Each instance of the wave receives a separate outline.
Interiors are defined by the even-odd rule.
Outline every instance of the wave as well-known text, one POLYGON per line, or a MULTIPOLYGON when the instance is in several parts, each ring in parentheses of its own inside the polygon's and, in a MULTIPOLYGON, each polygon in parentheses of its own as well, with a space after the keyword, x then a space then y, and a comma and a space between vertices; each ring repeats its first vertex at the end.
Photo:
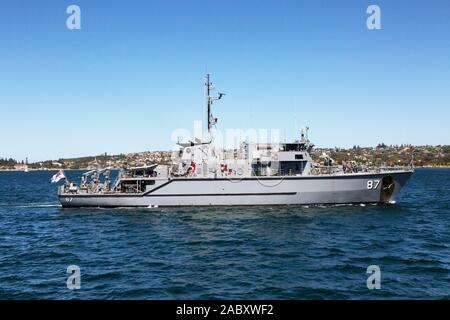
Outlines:
POLYGON ((63 206, 60 204, 41 204, 37 203, 37 204, 18 205, 13 205, 9 207, 22 208, 59 208, 63 206))

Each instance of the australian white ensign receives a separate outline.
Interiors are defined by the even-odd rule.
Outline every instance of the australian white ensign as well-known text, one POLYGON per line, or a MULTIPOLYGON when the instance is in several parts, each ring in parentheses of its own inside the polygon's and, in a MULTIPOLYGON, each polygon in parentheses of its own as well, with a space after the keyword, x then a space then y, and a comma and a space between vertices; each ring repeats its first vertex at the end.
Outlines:
POLYGON ((59 170, 56 174, 52 176, 51 181, 53 183, 55 183, 61 180, 61 179, 65 179, 66 177, 65 178, 64 172, 63 170, 59 170))

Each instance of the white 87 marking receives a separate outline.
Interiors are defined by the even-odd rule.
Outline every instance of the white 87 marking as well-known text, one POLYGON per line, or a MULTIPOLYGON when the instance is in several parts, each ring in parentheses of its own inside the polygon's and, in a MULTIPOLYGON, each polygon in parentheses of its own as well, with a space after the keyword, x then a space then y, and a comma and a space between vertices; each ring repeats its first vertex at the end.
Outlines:
POLYGON ((367 189, 371 190, 372 189, 377 189, 378 186, 380 182, 380 180, 368 180, 367 183, 367 189))

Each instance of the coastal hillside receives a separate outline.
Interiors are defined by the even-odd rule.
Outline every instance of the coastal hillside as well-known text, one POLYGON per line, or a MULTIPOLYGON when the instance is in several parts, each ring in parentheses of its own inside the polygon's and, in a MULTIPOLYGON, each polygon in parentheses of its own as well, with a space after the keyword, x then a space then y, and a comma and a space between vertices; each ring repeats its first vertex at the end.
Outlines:
MULTIPOLYGON (((402 166, 410 164, 413 158, 415 167, 450 167, 450 145, 425 146, 397 145, 388 146, 382 143, 375 147, 365 147, 355 146, 351 148, 317 148, 313 151, 312 156, 315 160, 320 161, 320 156, 324 153, 330 156, 339 164, 343 161, 355 161, 362 164, 392 166, 402 166)), ((171 151, 147 151, 134 153, 114 155, 105 154, 75 158, 66 158, 30 163, 26 160, 19 161, 11 158, 8 159, 0 157, 0 169, 5 170, 23 170, 24 168, 35 169, 85 169, 103 167, 107 167, 120 168, 128 166, 137 166, 156 163, 159 164, 166 164, 170 163, 171 157, 171 151)))

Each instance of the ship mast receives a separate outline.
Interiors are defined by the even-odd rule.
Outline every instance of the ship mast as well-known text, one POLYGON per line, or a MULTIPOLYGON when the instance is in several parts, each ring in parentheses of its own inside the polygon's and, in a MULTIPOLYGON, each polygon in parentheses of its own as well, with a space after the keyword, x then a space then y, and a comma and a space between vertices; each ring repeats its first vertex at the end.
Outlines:
POLYGON ((206 77, 206 84, 205 84, 207 88, 207 125, 208 133, 210 132, 211 126, 211 116, 212 118, 211 111, 211 101, 210 92, 212 85, 212 84, 210 81, 210 74, 207 74, 206 77))
POLYGON ((207 125, 208 133, 210 133, 212 125, 216 124, 217 122, 217 118, 214 118, 212 114, 211 108, 214 100, 219 100, 226 94, 218 92, 218 96, 216 97, 211 97, 211 91, 213 88, 212 83, 210 80, 210 74, 207 74, 206 77, 206 84, 205 82, 207 93, 207 125))

